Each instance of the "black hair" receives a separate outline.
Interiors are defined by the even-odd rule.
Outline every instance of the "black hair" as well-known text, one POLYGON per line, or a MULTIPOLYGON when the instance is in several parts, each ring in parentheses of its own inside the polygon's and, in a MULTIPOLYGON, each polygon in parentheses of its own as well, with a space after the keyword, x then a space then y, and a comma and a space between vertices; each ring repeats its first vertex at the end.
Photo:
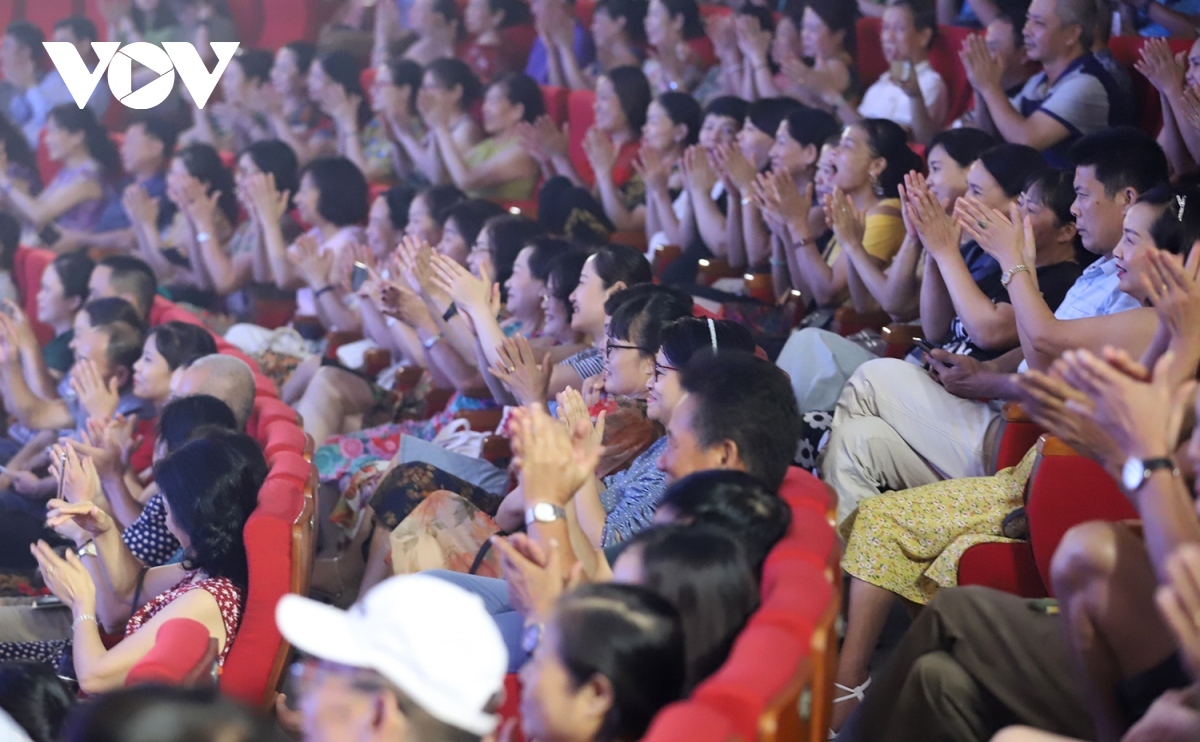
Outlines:
POLYGON ((501 29, 532 23, 532 16, 528 3, 518 0, 488 0, 489 10, 491 14, 503 13, 503 17, 499 25, 501 29))
POLYGON ((1200 207, 1200 190, 1195 187, 1175 188, 1157 187, 1139 196, 1138 203, 1145 203, 1163 207, 1161 212, 1149 229, 1149 234, 1159 250, 1173 254, 1186 256, 1191 250, 1196 241, 1200 240, 1200 207))
POLYGON ((636 284, 649 283, 653 280, 651 266, 642 253, 636 249, 625 245, 611 244, 599 248, 594 254, 594 270, 606 289, 610 288, 618 282, 623 282, 627 288, 636 284))
POLYGON ((308 174, 319 192, 317 210, 320 216, 338 227, 365 223, 369 212, 369 186, 361 170, 349 159, 339 156, 316 159, 307 165, 300 175, 308 174))
MULTIPOLYGON (((122 321, 98 324, 93 321, 92 326, 96 331, 104 335, 107 339, 106 358, 111 369, 125 368, 131 371, 142 354, 145 338, 145 332, 143 327, 122 321)), ((132 372, 126 385, 132 384, 132 372)))
POLYGON ((476 75, 464 61, 456 58, 442 58, 430 62, 425 69, 425 74, 430 75, 437 81, 438 85, 447 90, 451 90, 456 87, 461 87, 462 93, 459 105, 462 110, 469 111, 482 96, 482 83, 476 75))
POLYGON ((255 742, 272 738, 271 729, 267 722, 244 705, 221 696, 215 688, 203 689, 151 684, 144 684, 103 693, 86 704, 79 704, 66 722, 64 739, 70 742, 189 742, 219 739, 235 742, 255 742))
POLYGON ((691 424, 698 444, 703 447, 712 447, 727 439, 737 445, 738 453, 748 472, 760 478, 768 487, 778 490, 794 457, 801 433, 801 418, 788 375, 773 364, 748 353, 732 351, 696 354, 681 371, 680 384, 695 402, 691 424))
POLYGON ((311 65, 317 54, 317 46, 311 42, 300 40, 296 40, 283 45, 283 48, 290 50, 296 58, 296 63, 299 74, 305 75, 309 72, 311 65))
POLYGON ((802 104, 794 99, 785 97, 762 98, 749 104, 746 113, 746 119, 758 129, 773 138, 778 130, 780 123, 784 120, 793 112, 801 108, 802 104))
POLYGON ((298 161, 295 153, 290 146, 280 140, 268 139, 254 142, 243 150, 242 155, 248 155, 258 169, 263 173, 273 175, 276 191, 289 194, 289 204, 299 188, 298 161))
POLYGON ((938 34, 936 6, 932 0, 888 0, 887 7, 899 7, 908 8, 915 30, 919 32, 930 30, 929 42, 926 49, 931 48, 938 34))
POLYGON ((712 115, 730 118, 736 121, 739 130, 744 123, 749 105, 747 101, 737 96, 725 95, 710 99, 704 109, 705 116, 712 115))
POLYGON ((991 148, 997 143, 995 137, 979 129, 968 127, 944 130, 934 136, 926 150, 927 154, 939 145, 960 167, 965 168, 978 159, 983 152, 991 148))
POLYGON ((191 544, 184 557, 183 566, 187 570, 201 569, 210 577, 224 577, 244 591, 248 583, 247 557, 242 533, 246 522, 254 508, 258 492, 266 476, 267 467, 257 443, 244 433, 229 432, 221 438, 213 435, 190 441, 157 463, 154 468, 154 477, 170 508, 171 518, 179 528, 188 534, 191 544))
POLYGON ((0 663, 0 710, 8 714, 33 742, 56 742, 67 714, 74 702, 73 695, 57 675, 53 666, 42 662, 31 660, 11 660, 0 663))
POLYGON ((214 396, 203 394, 196 394, 172 399, 163 408, 157 418, 156 424, 158 440, 164 444, 168 453, 173 452, 197 436, 197 431, 215 427, 237 432, 238 428, 235 416, 228 404, 214 396))
POLYGON ((667 599, 677 609, 682 623, 686 650, 686 693, 718 669, 725 662, 734 641, 759 603, 757 579, 741 544, 725 529, 709 525, 677 525, 656 526, 637 534, 630 542, 626 551, 641 548, 642 584, 667 599))
POLYGON ((683 21, 681 35, 683 39, 690 40, 702 37, 705 32, 700 12, 699 6, 695 0, 660 0, 673 21, 682 15, 683 21))
POLYGON ((414 115, 417 111, 417 102, 424 71, 418 62, 406 58, 392 58, 386 62, 392 79, 392 84, 398 87, 409 86, 410 92, 408 102, 408 112, 414 115))
POLYGON ((1045 168, 1031 174, 1024 189, 1027 193, 1036 189, 1037 202, 1051 210, 1054 214, 1059 226, 1075 223, 1075 216, 1070 212, 1075 196, 1072 173, 1068 170, 1045 168))
POLYGON ((190 175, 205 185, 207 196, 219 191, 218 207, 230 224, 236 224, 238 215, 238 206, 236 190, 232 174, 224 164, 217 150, 209 144, 197 142, 187 145, 174 156, 181 161, 190 175))
POLYGON ((774 35, 776 27, 774 16, 770 9, 763 6, 746 3, 735 11, 735 15, 752 17, 757 20, 761 29, 774 35))
POLYGON ((659 507, 669 508, 675 522, 713 525, 728 530, 743 547, 756 576, 760 576, 763 564, 772 548, 783 538, 791 524, 792 510, 781 497, 757 478, 745 472, 730 470, 707 470, 693 473, 673 483, 667 488, 659 507))
POLYGON ((504 75, 491 84, 501 87, 508 102, 513 105, 521 105, 523 109, 522 120, 531 124, 545 113, 545 103, 541 89, 535 80, 522 72, 515 72, 504 75))
POLYGON ((608 336, 613 339, 633 343, 642 357, 654 357, 661 343, 661 333, 665 325, 691 315, 693 306, 692 296, 678 288, 647 283, 636 285, 614 293, 605 301, 605 311, 611 318, 608 327, 608 336))
POLYGON ((29 143, 21 129, 14 124, 5 111, 0 111, 0 143, 4 148, 9 164, 18 164, 25 169, 29 177, 33 178, 32 186, 36 189, 40 189, 41 183, 36 157, 29 143))
POLYGON ((333 82, 343 87, 347 96, 359 96, 359 103, 357 113, 357 122, 360 127, 365 125, 370 119, 372 115, 369 104, 361 84, 362 65, 357 57, 345 50, 334 50, 323 55, 317 60, 326 76, 333 82))
POLYGON ((433 186, 418 193, 417 196, 423 198, 432 219, 438 223, 439 227, 443 227, 451 209, 467 199, 466 194, 451 183, 433 186))
POLYGON ((90 108, 78 108, 73 102, 52 107, 49 114, 57 126, 72 134, 83 133, 83 143, 90 157, 99 164, 102 172, 107 178, 115 178, 121 174, 122 168, 119 152, 106 131, 101 125, 90 108))
POLYGON ((869 146, 874 156, 884 158, 886 162, 885 170, 878 176, 878 183, 884 198, 893 198, 898 196, 898 188, 906 174, 912 171, 922 171, 924 162, 908 145, 908 134, 902 127, 891 120, 868 118, 858 122, 857 126, 861 127, 866 133, 869 146))
POLYGON ((218 352, 215 341, 207 329, 199 325, 177 321, 172 321, 153 327, 148 332, 154 336, 156 349, 168 364, 169 369, 173 371, 181 366, 186 367, 198 358, 218 352))
POLYGON ((786 118, 788 134, 790 138, 803 146, 813 146, 819 150, 824 143, 831 138, 839 135, 842 128, 841 124, 829 113, 819 109, 808 107, 801 107, 788 114, 786 118))
POLYGON ((506 213, 503 207, 492 201, 481 199, 468 199, 452 207, 447 214, 446 221, 453 220, 458 231, 469 249, 473 246, 485 223, 491 218, 506 213))
POLYGON ((157 280, 151 268, 141 259, 128 255, 114 255, 101 260, 97 265, 109 268, 111 272, 109 283, 119 292, 133 295, 138 301, 136 308, 143 315, 143 319, 148 315, 157 291, 157 280))
POLYGON ((152 11, 153 15, 149 16, 135 2, 130 5, 130 17, 139 33, 144 33, 148 30, 157 30, 179 25, 179 21, 172 9, 169 0, 161 0, 156 8, 152 11))
POLYGON ((91 300, 84 305, 81 310, 87 313, 90 326, 96 327, 117 322, 121 322, 144 329, 144 319, 130 302, 120 297, 105 297, 91 300))
POLYGON ((701 107, 694 97, 686 93, 671 91, 659 95, 657 101, 667 113, 672 123, 677 126, 682 125, 686 127, 687 133, 681 145, 685 147, 695 144, 698 140, 699 134, 703 119, 703 113, 701 107))
POLYGON ((245 78, 249 81, 265 84, 269 82, 271 70, 274 63, 274 55, 270 51, 263 49, 244 49, 240 48, 234 57, 233 61, 237 62, 241 68, 245 78))
POLYGON ((648 3, 641 0, 599 0, 595 6, 594 13, 604 13, 614 20, 621 19, 625 21, 624 30, 630 41, 637 44, 645 41, 645 31, 644 24, 648 3))
POLYGON ((395 230, 402 231, 406 228, 408 221, 408 213, 412 200, 417 196, 417 190, 408 186, 398 185, 389 188, 382 193, 388 208, 389 220, 395 230))
POLYGON ((96 24, 90 18, 80 15, 74 15, 58 20, 54 25, 54 30, 64 29, 68 29, 78 41, 86 40, 91 41, 98 41, 100 38, 96 24))
POLYGON ((1018 144, 1004 143, 991 148, 980 154, 979 159, 981 163, 1009 198, 1014 198, 1019 195, 1032 174, 1047 167, 1041 153, 1034 148, 1018 144))
POLYGON ((90 276, 95 264, 84 250, 59 254, 52 263, 63 289, 63 297, 67 300, 78 297, 80 305, 76 308, 82 307, 87 300, 89 289, 88 285, 90 276))
POLYGON ((576 687, 598 676, 606 677, 613 688, 613 704, 606 714, 595 737, 597 742, 641 739, 658 710, 682 697, 685 684, 685 641, 678 611, 666 599, 646 587, 603 583, 582 586, 563 596, 556 606, 553 620, 558 630, 560 659, 576 687))
POLYGON ((1094 167, 1096 177, 1104 187, 1106 195, 1111 198, 1119 191, 1130 187, 1140 194, 1169 181, 1169 168, 1165 154, 1154 138, 1133 127, 1114 127, 1083 136, 1070 147, 1069 155, 1076 167, 1094 167))
POLYGON ((164 161, 168 161, 173 155, 178 141, 179 131, 176 125, 163 117, 151 114, 147 114, 136 117, 129 125, 127 129, 135 125, 140 125, 145 133, 162 144, 163 156, 164 161))
POLYGON ((22 228, 20 222, 14 217, 6 212, 0 212, 0 269, 12 271, 14 267, 15 257, 19 245, 22 228))
POLYGON ((812 10, 826 26, 831 35, 840 31, 843 35, 842 48, 852 56, 856 58, 856 24, 858 17, 858 7, 856 3, 847 3, 842 0, 806 0, 803 4, 797 6, 799 11, 793 20, 798 28, 802 25, 803 8, 807 7, 812 10))
POLYGON ((442 16, 446 23, 457 23, 457 36, 460 37, 464 34, 464 29, 458 5, 454 0, 432 0, 431 11, 436 14, 442 16))
POLYGON ((683 368, 697 351, 713 350, 714 334, 717 351, 742 351, 753 353, 757 347, 751 333, 744 325, 728 320, 710 320, 693 317, 685 317, 664 326, 661 331, 659 348, 672 367, 683 368))
MULTIPOLYGON (((491 252, 491 258, 495 273, 494 280, 500 285, 502 293, 506 292, 504 284, 512 274, 514 264, 520 252, 535 239, 545 234, 545 229, 537 221, 524 216, 505 213, 488 218, 483 228, 487 231, 491 252)), ((538 279, 544 280, 544 274, 538 279)), ((531 259, 531 273, 533 268, 531 259)))
POLYGON ((4 35, 12 37, 29 49, 31 56, 36 64, 41 60, 45 52, 43 45, 45 38, 44 34, 39 27, 27 21, 13 21, 7 25, 4 35))
POLYGON ((568 323, 573 315, 574 309, 573 305, 569 298, 571 294, 577 286, 582 269, 590 254, 587 249, 571 244, 567 249, 557 254, 549 266, 546 281, 548 293, 555 299, 565 305, 568 323))
POLYGON ((647 109, 653 97, 649 82, 640 67, 633 65, 622 65, 609 70, 605 75, 611 82, 629 126, 636 136, 640 136, 641 129, 645 122, 647 109))

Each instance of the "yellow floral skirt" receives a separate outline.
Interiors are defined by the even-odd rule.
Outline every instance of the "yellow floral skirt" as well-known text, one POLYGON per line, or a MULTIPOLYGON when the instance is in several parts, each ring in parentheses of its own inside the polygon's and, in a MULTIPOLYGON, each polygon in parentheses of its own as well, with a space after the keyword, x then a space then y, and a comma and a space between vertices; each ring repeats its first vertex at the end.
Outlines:
POLYGON ((840 527, 847 544, 842 562, 843 569, 852 576, 895 593, 918 604, 926 604, 940 588, 956 586, 958 561, 967 548, 982 543, 1009 543, 1014 540, 1001 536, 1001 525, 1007 515, 1024 504, 1024 491, 1037 454, 1035 448, 1029 451, 1018 465, 997 472, 994 476, 947 480, 898 492, 885 493, 861 502, 857 511, 840 527))

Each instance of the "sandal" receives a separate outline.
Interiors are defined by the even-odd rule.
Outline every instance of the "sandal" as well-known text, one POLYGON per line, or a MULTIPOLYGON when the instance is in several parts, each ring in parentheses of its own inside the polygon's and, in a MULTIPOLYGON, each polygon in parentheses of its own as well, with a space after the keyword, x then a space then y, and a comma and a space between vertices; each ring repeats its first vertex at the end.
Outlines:
MULTIPOLYGON (((865 698, 865 692, 872 682, 872 680, 869 676, 866 681, 860 685, 852 688, 837 683, 833 683, 836 690, 844 692, 845 694, 836 698, 831 702, 835 705, 853 699, 858 702, 862 702, 865 698)), ((833 740, 837 738, 838 733, 831 729, 829 732, 828 740, 833 740)))

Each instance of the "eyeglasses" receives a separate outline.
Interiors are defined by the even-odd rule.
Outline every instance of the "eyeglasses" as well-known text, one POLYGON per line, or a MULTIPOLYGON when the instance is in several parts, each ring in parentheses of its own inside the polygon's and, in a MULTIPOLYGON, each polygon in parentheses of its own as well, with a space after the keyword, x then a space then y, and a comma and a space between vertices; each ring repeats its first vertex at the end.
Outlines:
POLYGON ((620 350, 622 349, 635 350, 641 353, 645 351, 637 345, 631 345, 617 344, 610 342, 606 342, 605 349, 605 355, 606 359, 610 357, 613 350, 620 350))
POLYGON ((311 692, 317 680, 322 677, 336 675, 345 676, 353 689, 369 693, 381 692, 389 689, 387 681, 374 671, 324 662, 312 657, 295 661, 290 668, 290 689, 298 698, 311 692))
POLYGON ((668 371, 677 371, 677 367, 662 365, 655 361, 653 369, 653 380, 656 384, 668 371))

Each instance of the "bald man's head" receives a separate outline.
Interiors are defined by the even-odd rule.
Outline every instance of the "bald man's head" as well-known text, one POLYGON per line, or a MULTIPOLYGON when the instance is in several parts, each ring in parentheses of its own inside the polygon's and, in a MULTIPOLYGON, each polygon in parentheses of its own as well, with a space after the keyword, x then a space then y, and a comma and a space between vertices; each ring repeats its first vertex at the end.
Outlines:
POLYGON ((176 371, 172 380, 172 397, 177 398, 200 394, 210 395, 226 403, 234 413, 239 430, 243 430, 252 411, 255 395, 255 380, 251 368, 239 358, 218 353, 202 357, 186 367, 182 367, 176 371))

